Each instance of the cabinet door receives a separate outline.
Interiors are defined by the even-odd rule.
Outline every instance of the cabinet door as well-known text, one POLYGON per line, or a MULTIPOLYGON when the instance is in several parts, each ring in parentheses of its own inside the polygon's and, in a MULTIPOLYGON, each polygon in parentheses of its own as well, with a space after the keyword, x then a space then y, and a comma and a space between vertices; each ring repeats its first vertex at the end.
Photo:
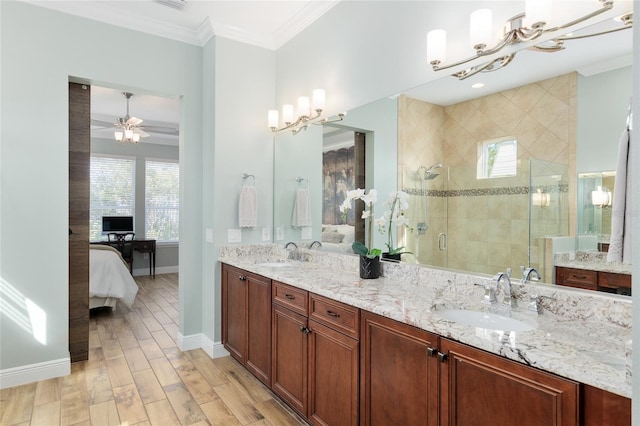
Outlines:
POLYGON ((311 331, 309 335, 309 420, 316 425, 358 425, 358 382, 359 342, 355 339, 347 336, 329 328, 313 320, 309 320, 309 327, 311 331))
POLYGON ((578 425, 578 384, 573 382, 489 353, 441 338, 440 351, 448 355, 447 360, 441 364, 441 425, 482 426, 488 425, 497 426, 547 426, 560 425, 565 426, 578 425))
POLYGON ((247 369, 253 373, 256 377, 268 386, 270 386, 271 356, 271 281, 261 277, 249 276, 247 280, 247 298, 248 302, 247 317, 247 342, 246 365, 247 369))
POLYGON ((246 277, 241 270, 223 265, 222 268, 222 332, 223 344, 230 354, 240 362, 245 365, 247 349, 247 336, 246 315, 247 317, 246 277))
POLYGON ((361 396, 360 400, 361 410, 361 422, 365 425, 437 425, 438 407, 438 365, 437 358, 429 355, 429 349, 437 348, 437 336, 405 324, 364 311, 361 315, 361 396))
POLYGON ((308 349, 308 338, 307 317, 273 303, 272 322, 272 390, 291 405, 297 411, 306 418, 307 414, 307 381, 308 371, 307 367, 308 349))

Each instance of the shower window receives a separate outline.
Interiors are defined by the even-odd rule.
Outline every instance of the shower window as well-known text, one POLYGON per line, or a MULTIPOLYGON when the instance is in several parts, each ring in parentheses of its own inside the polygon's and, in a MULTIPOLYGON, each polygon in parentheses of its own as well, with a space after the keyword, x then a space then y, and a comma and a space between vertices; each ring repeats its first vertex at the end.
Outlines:
POLYGON ((516 176, 517 164, 517 140, 513 137, 507 137, 503 138, 484 141, 479 144, 478 154, 479 154, 477 177, 479 179, 495 178, 500 177, 516 176))

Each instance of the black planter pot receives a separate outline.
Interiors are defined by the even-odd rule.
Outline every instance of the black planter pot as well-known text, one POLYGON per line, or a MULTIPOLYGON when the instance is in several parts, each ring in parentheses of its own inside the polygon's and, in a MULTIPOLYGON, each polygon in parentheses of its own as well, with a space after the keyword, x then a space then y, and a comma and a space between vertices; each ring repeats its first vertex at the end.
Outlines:
POLYGON ((374 279, 379 278, 380 274, 380 258, 376 256, 375 258, 371 258, 364 256, 360 256, 360 278, 365 279, 374 279))
POLYGON ((391 254, 387 252, 383 253, 382 254, 382 258, 383 260, 387 260, 399 262, 401 259, 401 253, 397 253, 391 254))

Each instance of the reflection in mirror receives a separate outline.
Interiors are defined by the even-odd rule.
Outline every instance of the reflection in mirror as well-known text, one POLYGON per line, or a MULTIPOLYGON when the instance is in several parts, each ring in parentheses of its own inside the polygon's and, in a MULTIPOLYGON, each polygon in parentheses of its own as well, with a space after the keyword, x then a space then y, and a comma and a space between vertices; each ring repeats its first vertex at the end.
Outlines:
POLYGON ((615 181, 615 171, 604 172, 582 173, 578 174, 578 222, 579 250, 590 250, 607 251, 611 232, 612 197, 615 181))
POLYGON ((352 253, 352 242, 357 241, 364 243, 364 221, 361 217, 362 205, 358 203, 344 214, 340 211, 340 206, 347 196, 348 191, 365 186, 365 134, 351 130, 353 129, 340 128, 324 125, 322 166, 323 174, 322 227, 321 241, 323 250, 345 253, 352 253))
MULTIPOLYGON (((519 62, 499 72, 474 76, 475 83, 481 76, 486 88, 474 91, 466 84, 449 77, 407 91, 396 98, 386 98, 348 112, 343 124, 366 135, 367 155, 366 189, 376 188, 382 200, 393 190, 402 189, 411 194, 411 208, 406 214, 411 220, 412 232, 400 228, 398 245, 405 245, 414 255, 403 255, 403 261, 491 274, 510 268, 517 272, 522 265, 539 268, 545 282, 552 282, 553 256, 559 245, 555 240, 562 240, 564 251, 575 248, 575 237, 578 233, 578 173, 599 170, 612 170, 616 168, 617 144, 626 116, 629 101, 632 73, 629 56, 624 59, 622 51, 613 52, 609 62, 601 58, 596 66, 590 66, 589 41, 581 48, 576 40, 568 50, 584 60, 570 68, 505 88, 499 84, 520 79, 532 67, 551 71, 555 63, 566 63, 563 56, 547 55, 526 51, 519 53, 519 62), (516 176, 478 179, 479 163, 484 142, 515 135, 516 143, 516 176)), ((280 160, 291 158, 290 152, 281 157, 276 152, 276 174, 288 166, 280 160)), ((384 247, 384 236, 374 232, 374 246, 384 247)), ((609 44, 621 48, 627 42, 621 41, 609 44)), ((320 217, 313 229, 320 231, 322 222, 320 217)), ((322 145, 320 136, 312 147, 322 145)), ((619 37, 632 37, 627 33, 619 37)))

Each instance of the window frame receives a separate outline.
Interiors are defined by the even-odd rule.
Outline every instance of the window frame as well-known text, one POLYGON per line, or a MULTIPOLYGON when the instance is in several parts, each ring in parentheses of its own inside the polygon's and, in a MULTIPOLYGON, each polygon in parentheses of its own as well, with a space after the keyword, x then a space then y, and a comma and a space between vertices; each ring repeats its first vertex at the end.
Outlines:
POLYGON ((477 179, 493 179, 515 177, 517 176, 518 154, 518 143, 516 135, 512 135, 499 138, 491 139, 478 143, 477 179), (495 163, 490 167, 491 154, 489 150, 492 145, 505 145, 508 144, 513 144, 513 164, 508 165, 509 169, 514 173, 493 175, 495 163))
MULTIPOLYGON (((180 181, 180 163, 178 159, 151 157, 145 157, 141 160, 144 162, 144 198, 143 202, 144 210, 144 239, 155 239, 148 235, 147 216, 148 216, 147 193, 148 186, 147 183, 147 174, 148 168, 147 166, 149 162, 156 163, 162 163, 175 164, 178 168, 178 178, 180 181)), ((180 221, 179 217, 180 209, 180 185, 178 181, 178 188, 177 192, 178 200, 178 205, 174 208, 177 214, 178 238, 174 240, 170 240, 156 239, 157 244, 165 246, 174 245, 178 245, 180 240, 179 229, 180 221)))

